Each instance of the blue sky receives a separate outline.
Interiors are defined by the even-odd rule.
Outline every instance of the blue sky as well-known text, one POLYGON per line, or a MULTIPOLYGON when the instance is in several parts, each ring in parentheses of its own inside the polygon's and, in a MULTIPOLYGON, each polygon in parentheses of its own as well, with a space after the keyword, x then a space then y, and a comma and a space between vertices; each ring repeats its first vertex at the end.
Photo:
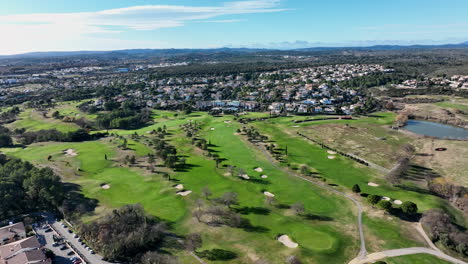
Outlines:
POLYGON ((313 46, 358 46, 380 44, 423 44, 456 43, 468 40, 468 1, 464 0, 320 0, 196 0, 192 1, 180 0, 0 0, 0 33, 2 40, 0 47, 0 54, 11 54, 34 51, 99 50, 110 50, 130 48, 198 48, 231 47, 293 48, 313 46))

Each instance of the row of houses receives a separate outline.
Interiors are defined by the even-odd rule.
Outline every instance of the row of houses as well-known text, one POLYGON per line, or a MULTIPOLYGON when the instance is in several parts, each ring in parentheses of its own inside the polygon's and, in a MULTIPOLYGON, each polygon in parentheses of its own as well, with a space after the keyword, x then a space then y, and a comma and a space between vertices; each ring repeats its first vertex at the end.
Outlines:
POLYGON ((27 237, 27 233, 24 224, 21 222, 2 227, 0 229, 0 264, 28 264, 32 263, 43 264, 50 264, 53 262, 46 257, 42 246, 35 236, 27 237))

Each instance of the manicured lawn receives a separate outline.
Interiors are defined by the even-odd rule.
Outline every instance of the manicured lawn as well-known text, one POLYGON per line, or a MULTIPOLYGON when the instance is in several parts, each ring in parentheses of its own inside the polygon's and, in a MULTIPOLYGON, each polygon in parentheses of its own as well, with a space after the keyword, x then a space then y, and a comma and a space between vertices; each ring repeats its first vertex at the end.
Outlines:
POLYGON ((29 131, 36 131, 41 130, 56 129, 62 132, 68 132, 77 130, 79 128, 76 124, 72 123, 66 123, 51 117, 45 118, 42 115, 42 114, 32 109, 27 109, 19 113, 18 120, 8 125, 9 129, 23 128, 29 131))
MULTIPOLYGON (((235 251, 239 256, 236 260, 221 263, 250 263, 257 259, 265 260, 269 263, 284 263, 287 256, 296 255, 305 263, 345 263, 357 255, 359 243, 357 232, 355 207, 350 201, 297 178, 290 176, 270 163, 257 148, 235 131, 242 126, 231 117, 213 117, 203 113, 193 113, 189 115, 164 111, 153 111, 154 124, 134 130, 113 130, 109 132, 124 136, 128 141, 128 148, 142 159, 154 150, 144 143, 154 137, 150 132, 164 126, 170 134, 165 138, 168 143, 175 146, 179 155, 183 155, 188 165, 186 171, 171 172, 171 181, 142 169, 124 166, 121 161, 123 155, 129 154, 116 147, 121 140, 102 139, 97 141, 74 143, 36 143, 24 149, 0 149, 10 154, 43 166, 50 166, 60 171, 65 180, 79 184, 87 197, 99 200, 98 213, 130 203, 141 203, 149 213, 171 222, 171 227, 177 234, 200 233, 203 238, 203 246, 200 250, 218 248, 235 251), (238 193, 239 204, 231 206, 242 213, 242 217, 251 223, 252 229, 233 228, 225 226, 211 226, 197 221, 191 214, 197 208, 196 199, 203 199, 205 209, 226 191, 238 193), (211 143, 210 150, 225 159, 218 169, 206 152, 194 147, 179 126, 192 120, 203 125, 199 136, 211 143), (303 203, 307 213, 311 214, 311 220, 295 215, 290 208, 267 205, 264 190, 273 193, 278 203, 284 205, 291 205, 299 201, 303 203), (252 179, 246 180, 226 174, 227 169, 222 166, 232 165, 243 169, 252 179), (287 248, 275 239, 279 234, 287 234, 300 246, 295 249, 287 248), (185 197, 177 196, 174 184, 183 184, 185 190, 192 190, 191 194, 185 197), (207 201, 201 196, 201 191, 206 185, 213 193, 211 200, 207 201), (72 157, 62 153, 67 149, 72 149, 79 155, 72 157), (110 189, 102 189, 101 184, 108 184, 110 189), (131 139, 136 132, 138 139, 131 139), (263 172, 254 171, 259 167, 263 172), (268 175, 265 180, 260 175, 268 175), (49 154, 53 158, 48 161, 49 154)), ((262 134, 266 134, 281 147, 288 147, 288 161, 296 165, 307 164, 329 183, 338 184, 336 188, 349 192, 352 185, 358 183, 363 192, 382 195, 395 199, 415 201, 422 211, 435 207, 445 208, 460 217, 445 201, 434 196, 389 186, 376 171, 338 155, 332 161, 325 150, 297 135, 296 131, 303 126, 314 126, 309 123, 300 124, 300 128, 292 128, 291 120, 311 117, 281 117, 265 121, 252 123, 262 134), (368 181, 379 183, 380 187, 368 187, 368 181)), ((383 218, 365 215, 364 219, 366 239, 369 249, 389 249, 422 245, 414 240, 398 225, 402 223, 394 219, 388 221, 383 218)), ((384 125, 392 123, 393 113, 379 113, 377 117, 366 118, 350 121, 316 121, 325 124, 333 122, 365 125, 369 123, 384 125)), ((427 258, 405 257, 401 263, 429 263, 427 258)), ((183 257, 183 263, 192 263, 191 257, 183 257)))
POLYGON ((42 164, 46 166, 56 167, 70 173, 66 178, 69 181, 81 185, 83 193, 89 198, 98 199, 101 203, 98 205, 113 208, 119 207, 125 204, 141 203, 147 211, 163 219, 171 221, 176 221, 185 216, 185 202, 179 197, 175 196, 170 183, 163 180, 161 176, 154 175, 146 176, 141 175, 137 171, 124 167, 117 167, 111 159, 116 155, 116 150, 110 145, 101 141, 89 141, 81 143, 45 143, 35 144, 24 149, 19 149, 15 152, 10 152, 10 154, 31 162, 35 164, 42 164), (68 157, 62 153, 67 149, 73 149, 79 154, 75 157, 68 157), (111 188, 107 190, 100 188, 103 183, 109 184, 111 188), (81 176, 75 176, 73 172, 79 167, 81 176), (47 162, 47 156, 52 155, 52 162, 47 162), (66 161, 73 169, 68 170, 66 161), (104 159, 105 153, 109 160, 104 159))

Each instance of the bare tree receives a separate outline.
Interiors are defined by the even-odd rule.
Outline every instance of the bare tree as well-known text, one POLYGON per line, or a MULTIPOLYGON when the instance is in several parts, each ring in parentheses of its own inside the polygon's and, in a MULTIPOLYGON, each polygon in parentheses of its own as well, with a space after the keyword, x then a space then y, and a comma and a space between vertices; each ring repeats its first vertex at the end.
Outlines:
POLYGON ((202 188, 202 194, 205 198, 205 199, 209 200, 209 198, 212 194, 211 190, 206 186, 202 188))
POLYGON ((304 206, 302 202, 298 202, 294 203, 291 207, 297 215, 301 215, 305 210, 304 206))

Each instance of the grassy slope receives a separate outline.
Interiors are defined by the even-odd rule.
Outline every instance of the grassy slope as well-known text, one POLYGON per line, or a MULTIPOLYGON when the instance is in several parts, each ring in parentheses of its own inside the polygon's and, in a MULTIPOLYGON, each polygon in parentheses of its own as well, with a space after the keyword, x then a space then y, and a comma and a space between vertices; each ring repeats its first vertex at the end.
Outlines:
POLYGON ((50 118, 45 118, 38 112, 32 109, 26 109, 19 114, 19 119, 16 121, 8 125, 9 129, 24 128, 29 131, 34 131, 52 129, 56 129, 63 132, 75 131, 79 128, 76 124, 72 123, 66 123, 56 119, 49 117, 50 118))

